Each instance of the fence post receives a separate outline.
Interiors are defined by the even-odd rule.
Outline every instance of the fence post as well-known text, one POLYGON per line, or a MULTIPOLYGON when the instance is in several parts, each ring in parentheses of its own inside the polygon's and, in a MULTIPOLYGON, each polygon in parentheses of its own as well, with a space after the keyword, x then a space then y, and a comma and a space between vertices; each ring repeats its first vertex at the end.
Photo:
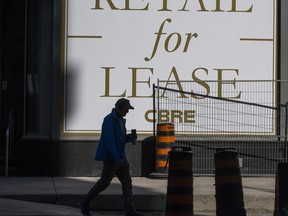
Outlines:
POLYGON ((8 121, 8 125, 6 131, 6 144, 5 161, 5 177, 8 177, 9 165, 9 160, 13 153, 14 147, 14 141, 15 123, 14 110, 10 110, 9 115, 8 121))
POLYGON ((157 121, 159 124, 159 114, 160 116, 159 111, 160 102, 159 99, 160 98, 159 91, 159 78, 157 81, 157 121))
POLYGON ((275 205, 274 216, 287 216, 288 214, 288 188, 287 184, 288 178, 288 163, 286 162, 279 162, 277 168, 276 175, 275 194, 275 205))
POLYGON ((287 101, 285 108, 285 118, 286 116, 285 121, 285 141, 284 146, 285 144, 284 149, 284 159, 287 163, 288 159, 287 152, 288 148, 287 150, 288 146, 287 140, 288 128, 288 103, 287 101))
POLYGON ((10 133, 9 126, 6 130, 6 146, 5 161, 5 177, 8 177, 9 161, 9 149, 10 137, 10 133))
POLYGON ((156 88, 154 83, 153 86, 153 95, 152 93, 153 97, 153 135, 155 138, 156 134, 156 106, 155 102, 156 104, 155 99, 156 101, 155 93, 156 89, 155 91, 156 88))

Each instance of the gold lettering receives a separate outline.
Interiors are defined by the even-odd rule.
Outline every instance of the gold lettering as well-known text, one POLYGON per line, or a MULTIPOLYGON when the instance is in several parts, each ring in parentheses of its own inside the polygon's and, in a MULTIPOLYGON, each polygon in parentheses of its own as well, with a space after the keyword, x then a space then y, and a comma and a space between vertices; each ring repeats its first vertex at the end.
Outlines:
MULTIPOLYGON (((231 0, 232 2, 231 1, 232 7, 231 5, 231 10, 227 10, 226 12, 248 12, 252 12, 253 8, 253 4, 249 9, 245 10, 237 10, 237 0, 231 0)), ((223 0, 216 0, 216 9, 211 11, 214 12, 224 12, 226 11, 222 10, 221 9, 221 1, 223 0)))
POLYGON ((233 97, 224 97, 223 94, 222 90, 223 85, 232 85, 236 90, 236 81, 235 77, 233 81, 223 81, 223 73, 224 71, 229 72, 236 72, 237 76, 239 75, 239 69, 213 69, 217 71, 218 75, 218 97, 223 98, 240 99, 241 97, 241 92, 242 94, 241 90, 238 95, 233 97))
POLYGON ((192 33, 194 34, 190 33, 185 34, 187 35, 187 37, 183 52, 187 52, 190 42, 193 37, 197 38, 198 36, 198 34, 196 33, 192 33))
POLYGON ((198 11, 202 11, 207 12, 208 11, 205 7, 203 1, 204 0, 198 0, 201 8, 201 10, 196 10, 198 11))
MULTIPOLYGON (((163 0, 163 4, 161 5, 163 5, 162 9, 158 10, 159 11, 173 11, 170 9, 168 9, 168 0, 163 0)), ((208 11, 205 7, 204 2, 203 4, 203 0, 198 0, 199 4, 201 8, 201 9, 197 11, 200 11, 204 12, 208 11)), ((191 11, 187 9, 186 8, 187 4, 189 0, 186 0, 184 3, 183 8, 177 11, 191 11)))
POLYGON ((195 110, 184 110, 184 122, 187 123, 195 123, 195 110))
MULTIPOLYGON (((164 43, 164 49, 168 52, 173 52, 177 50, 180 46, 182 41, 182 37, 180 33, 176 32, 169 34, 164 43), (171 44, 171 38, 174 36, 176 36, 176 44, 169 49, 169 44, 171 44)), ((166 21, 170 23, 172 20, 168 18, 169 19, 164 20, 160 26, 158 32, 154 34, 158 35, 156 37, 156 38, 153 50, 150 58, 146 57, 143 59, 146 61, 150 61, 155 55, 157 51, 160 41, 161 36, 168 34, 163 32, 164 25, 166 21)), ((187 52, 189 46, 192 38, 194 37, 197 38, 199 34, 195 33, 188 33, 186 34, 187 36, 186 41, 184 47, 183 52, 187 52)))
POLYGON ((169 118, 169 111, 167 110, 159 110, 158 116, 159 122, 169 122, 170 121, 169 118))
MULTIPOLYGON (((101 7, 100 4, 100 0, 95 0, 95 7, 90 9, 95 10, 103 10, 105 9, 101 7)), ((107 0, 107 2, 112 10, 121 10, 118 8, 116 8, 112 1, 113 0, 107 0)))
POLYGON ((229 11, 226 12, 250 12, 250 14, 253 10, 253 3, 250 8, 246 10, 237 10, 237 5, 236 7, 237 0, 232 0, 232 9, 229 11))
MULTIPOLYGON (((181 95, 180 98, 185 98, 189 97, 184 95, 186 94, 183 93, 183 88, 182 88, 180 79, 177 72, 176 68, 173 65, 173 67, 170 74, 167 82, 165 87, 166 89, 169 84, 170 78, 171 80, 172 75, 174 76, 179 90, 179 94, 181 95)), ((165 91, 162 92, 164 93, 160 96, 163 97, 164 97, 165 91)))
POLYGON ((182 113, 183 115, 182 111, 178 110, 171 110, 171 122, 176 122, 176 119, 178 119, 178 122, 181 123, 183 122, 182 113))
MULTIPOLYGON (((168 122, 189 123, 191 124, 195 123, 195 115, 196 111, 194 110, 183 110, 185 111, 177 110, 159 110, 158 117, 159 121, 157 122, 168 122)), ((145 112, 145 120, 150 123, 153 123, 153 115, 152 117, 148 116, 157 112, 156 111, 150 110, 149 110, 145 112)), ((156 119, 155 119, 156 121, 158 120, 156 119)))
POLYGON ((181 35, 179 33, 175 32, 171 34, 170 34, 165 41, 165 50, 168 52, 173 52, 178 49, 181 43, 181 35), (173 35, 176 35, 177 39, 177 42, 175 46, 172 50, 169 50, 168 46, 173 35))
MULTIPOLYGON (((123 10, 127 11, 132 10, 140 10, 140 11, 144 10, 148 10, 149 6, 149 3, 148 3, 142 8, 131 8, 130 5, 130 0, 125 0, 125 7, 123 8, 117 8, 113 2, 113 0, 106 0, 111 10, 123 10)), ((103 10, 105 9, 101 7, 100 2, 102 0, 95 0, 95 7, 90 9, 95 10, 103 10)))
POLYGON ((101 97, 125 97, 126 93, 126 89, 123 93, 119 95, 110 95, 110 71, 111 69, 115 69, 115 67, 100 67, 104 69, 105 69, 105 91, 104 95, 100 96, 101 97))
POLYGON ((225 11, 220 9, 221 7, 221 3, 220 5, 221 1, 222 0, 216 0, 216 9, 211 11, 216 12, 223 12, 225 11))
POLYGON ((148 116, 152 114, 153 115, 153 113, 157 112, 153 110, 149 110, 145 112, 145 120, 148 122, 153 123, 153 116, 152 117, 151 119, 150 117, 148 116))
POLYGON ((141 70, 149 70, 153 75, 153 68, 134 68, 130 67, 132 68, 128 68, 132 70, 132 93, 130 97, 151 97, 154 95, 145 96, 141 96, 137 95, 137 83, 143 83, 147 84, 149 88, 151 87, 150 78, 149 76, 148 80, 143 81, 142 79, 142 81, 138 81, 137 78, 137 72, 141 70))
POLYGON ((150 58, 146 57, 143 59, 146 61, 150 61, 154 56, 157 50, 159 43, 161 35, 163 35, 167 33, 163 33, 163 31, 164 25, 166 21, 170 23, 172 20, 168 18, 169 19, 164 20, 161 25, 159 29, 158 33, 154 33, 157 35, 154 47, 150 58))
POLYGON ((200 71, 204 71, 206 74, 207 76, 208 74, 208 69, 204 68, 196 68, 192 73, 192 79, 197 83, 206 89, 206 94, 204 96, 200 96, 193 93, 193 90, 192 93, 192 97, 196 99, 200 99, 205 97, 206 96, 210 94, 210 86, 204 81, 203 81, 196 76, 196 72, 200 70, 200 71))
POLYGON ((143 8, 133 8, 135 9, 131 8, 130 7, 130 0, 125 0, 125 8, 122 10, 141 10, 139 11, 144 10, 148 10, 149 6, 149 3, 147 3, 147 5, 143 8))
POLYGON ((167 1, 169 0, 163 0, 163 5, 162 9, 158 10, 159 11, 173 11, 169 9, 168 10, 168 5, 167 1))
MULTIPOLYGON (((231 9, 229 10, 225 10, 221 8, 221 4, 224 0, 214 0, 216 5, 214 10, 208 10, 205 6, 205 2, 204 4, 203 0, 198 0, 198 3, 200 7, 201 8, 196 11, 201 12, 247 12, 251 13, 253 10, 253 3, 248 9, 244 10, 240 10, 238 7, 237 0, 230 0, 231 2, 231 9)), ((119 0, 105 0, 108 4, 111 10, 135 11, 148 11, 150 6, 150 3, 145 3, 147 4, 139 8, 131 8, 131 4, 132 0, 122 0, 121 2, 125 3, 126 4, 121 7, 123 8, 117 7, 115 6, 114 1, 118 3, 119 3, 119 0)), ((168 0, 162 0, 162 8, 156 11, 170 12, 174 10, 168 7, 168 0)), ((104 9, 101 5, 101 0, 95 0, 95 6, 90 9, 95 10, 104 10, 104 9)), ((190 9, 187 9, 189 0, 185 0, 185 1, 182 8, 177 10, 180 11, 190 11, 190 9)))

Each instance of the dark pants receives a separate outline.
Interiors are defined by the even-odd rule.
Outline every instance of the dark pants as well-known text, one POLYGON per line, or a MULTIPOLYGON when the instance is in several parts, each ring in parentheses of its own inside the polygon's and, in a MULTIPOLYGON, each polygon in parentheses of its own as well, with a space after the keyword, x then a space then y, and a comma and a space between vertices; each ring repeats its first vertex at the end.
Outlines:
POLYGON ((126 160, 120 165, 116 163, 113 160, 103 161, 103 168, 101 177, 91 189, 86 196, 85 195, 84 202, 88 205, 90 205, 90 203, 95 197, 109 186, 115 174, 121 183, 123 196, 126 212, 134 211, 136 211, 135 210, 133 206, 132 187, 132 181, 129 168, 129 164, 127 160, 126 160))

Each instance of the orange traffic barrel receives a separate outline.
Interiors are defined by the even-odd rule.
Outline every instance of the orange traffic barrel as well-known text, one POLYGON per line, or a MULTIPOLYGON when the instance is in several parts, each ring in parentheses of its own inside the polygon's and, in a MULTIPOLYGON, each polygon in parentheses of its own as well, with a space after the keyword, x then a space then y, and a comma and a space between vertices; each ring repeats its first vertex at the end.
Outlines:
POLYGON ((215 176, 216 198, 216 216, 246 216, 246 211, 244 207, 244 202, 242 182, 239 165, 238 155, 236 151, 221 149, 223 150, 218 149, 218 150, 215 154, 215 176))
POLYGON ((194 211, 193 204, 193 154, 190 147, 172 147, 169 157, 169 165, 170 163, 168 174, 167 192, 166 199, 166 207, 165 216, 193 216, 193 209, 194 211))
POLYGON ((160 123, 162 124, 157 124, 157 128, 156 147, 156 152, 155 169, 156 173, 168 173, 168 171, 167 167, 169 167, 168 160, 168 156, 171 149, 175 142, 174 125, 175 124, 169 123, 160 123))

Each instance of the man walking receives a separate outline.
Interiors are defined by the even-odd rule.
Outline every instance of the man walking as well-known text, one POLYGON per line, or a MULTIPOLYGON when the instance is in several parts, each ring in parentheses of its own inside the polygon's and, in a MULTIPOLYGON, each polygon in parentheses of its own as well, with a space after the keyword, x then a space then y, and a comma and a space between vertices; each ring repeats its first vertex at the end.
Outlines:
POLYGON ((129 164, 126 158, 125 147, 126 143, 132 141, 132 139, 137 139, 137 135, 127 134, 125 123, 126 123, 126 119, 122 118, 128 113, 130 109, 135 109, 131 105, 129 100, 122 98, 116 102, 115 106, 112 110, 112 112, 105 117, 102 126, 102 130, 100 139, 95 158, 94 160, 103 161, 103 166, 102 173, 101 177, 91 189, 81 202, 79 203, 82 214, 86 216, 90 216, 89 207, 92 200, 101 192, 107 188, 110 184, 114 176, 116 175, 122 185, 122 190, 124 202, 125 206, 126 216, 142 216, 136 212, 133 204, 132 185, 132 181, 129 168, 129 164))

